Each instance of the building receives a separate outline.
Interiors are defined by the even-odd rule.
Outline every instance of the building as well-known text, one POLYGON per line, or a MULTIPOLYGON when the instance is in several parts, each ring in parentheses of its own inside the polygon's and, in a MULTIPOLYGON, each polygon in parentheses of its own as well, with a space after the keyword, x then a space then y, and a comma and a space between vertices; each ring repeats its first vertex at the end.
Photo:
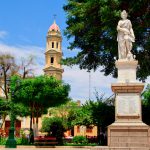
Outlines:
POLYGON ((74 136, 83 136, 92 137, 96 137, 97 135, 97 126, 91 126, 93 125, 87 127, 85 126, 74 126, 74 136))
POLYGON ((58 26, 55 21, 54 22, 50 27, 47 34, 46 50, 45 55, 45 68, 43 69, 45 74, 45 75, 52 76, 56 77, 56 79, 60 80, 62 79, 62 75, 63 71, 62 67, 60 63, 61 63, 62 55, 62 38, 60 30, 58 26))

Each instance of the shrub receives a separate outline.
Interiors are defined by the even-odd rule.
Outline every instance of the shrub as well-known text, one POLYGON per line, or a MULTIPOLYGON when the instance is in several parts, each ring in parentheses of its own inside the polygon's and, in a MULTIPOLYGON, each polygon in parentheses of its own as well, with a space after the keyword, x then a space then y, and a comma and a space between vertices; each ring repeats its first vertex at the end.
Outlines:
MULTIPOLYGON (((15 138, 17 143, 17 145, 29 145, 29 142, 27 138, 15 138)), ((8 138, 0 137, 0 145, 5 145, 8 138)))
POLYGON ((17 145, 29 145, 29 142, 27 138, 16 138, 17 145))
POLYGON ((83 136, 77 136, 73 137, 73 143, 80 144, 87 144, 88 142, 87 138, 83 136))
POLYGON ((5 145, 6 143, 7 138, 1 137, 0 135, 0 145, 5 145))
POLYGON ((45 117, 42 122, 42 127, 41 131, 43 132, 47 132, 49 136, 53 136, 56 137, 58 144, 61 145, 63 144, 63 136, 65 129, 64 124, 63 126, 62 118, 57 117, 53 117, 51 118, 45 117))

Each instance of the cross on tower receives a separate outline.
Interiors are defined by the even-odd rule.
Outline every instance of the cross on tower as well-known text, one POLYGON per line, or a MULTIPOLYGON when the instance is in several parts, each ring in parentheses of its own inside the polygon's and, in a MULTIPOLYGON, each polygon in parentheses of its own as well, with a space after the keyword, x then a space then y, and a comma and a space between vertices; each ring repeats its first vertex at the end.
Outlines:
POLYGON ((55 13, 53 16, 55 21, 57 15, 55 13))

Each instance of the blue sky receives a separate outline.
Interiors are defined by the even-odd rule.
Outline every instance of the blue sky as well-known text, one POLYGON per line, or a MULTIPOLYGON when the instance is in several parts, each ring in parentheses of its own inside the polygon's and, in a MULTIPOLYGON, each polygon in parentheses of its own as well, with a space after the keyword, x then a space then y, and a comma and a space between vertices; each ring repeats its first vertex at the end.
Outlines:
MULTIPOLYGON (((69 42, 63 35, 63 31, 66 26, 65 21, 66 23, 66 17, 62 7, 66 2, 68 0, 0 0, 0 52, 4 52, 12 54, 18 59, 25 57, 31 54, 36 56, 36 64, 35 71, 38 75, 43 73, 42 68, 43 70, 45 61, 44 56, 46 41, 46 35, 49 27, 53 23, 54 19, 53 15, 56 14, 56 22, 59 26, 61 30, 63 38, 63 44, 62 42, 63 52, 65 57, 74 56, 77 52, 77 50, 73 51, 66 50, 69 42)), ((70 96, 75 100, 80 100, 83 102, 89 98, 89 74, 85 70, 81 70, 76 66, 72 68, 64 66, 65 71, 63 75, 63 80, 71 85, 71 91, 70 96)), ((117 81, 110 76, 106 77, 98 71, 91 73, 91 96, 94 100, 94 93, 95 89, 101 93, 105 93, 107 97, 112 94, 111 89, 111 83, 117 81)))
MULTIPOLYGON (((63 11, 63 7, 65 4, 67 0, 1 0, 0 3, 0 9, 1 7, 0 14, 0 31, 5 31, 5 38, 1 38, 0 42, 10 45, 20 46, 25 45, 35 45, 39 47, 41 47, 45 49, 46 41, 46 36, 48 29, 53 22, 54 20, 54 15, 56 15, 56 22, 59 26, 63 35, 63 32, 66 27, 66 23, 65 25, 66 19, 65 12, 63 11)), ((65 57, 72 56, 74 56, 77 52, 78 51, 73 51, 71 52, 67 50, 68 44, 69 42, 66 37, 63 36, 63 43, 62 41, 63 52, 65 57)))
MULTIPOLYGON (((65 3, 65 0, 1 0, 0 3, 1 8, 0 19, 0 30, 4 30, 8 32, 9 35, 3 41, 9 44, 22 45, 36 45, 44 48, 46 39, 45 39, 47 31, 49 27, 53 22, 53 15, 55 14, 57 15, 56 20, 62 31, 63 30, 64 30, 66 26, 65 21, 65 14, 62 7, 65 3)), ((62 44, 66 47, 67 42, 65 37, 62 44)))

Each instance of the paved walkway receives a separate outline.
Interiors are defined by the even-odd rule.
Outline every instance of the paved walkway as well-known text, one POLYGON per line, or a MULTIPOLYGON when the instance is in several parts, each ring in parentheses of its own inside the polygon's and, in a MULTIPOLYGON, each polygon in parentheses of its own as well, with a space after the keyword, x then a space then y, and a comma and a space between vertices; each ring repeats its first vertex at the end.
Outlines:
MULTIPOLYGON (((39 148, 33 147, 35 148, 25 147, 17 147, 17 149, 15 150, 53 150, 51 149, 55 150, 53 149, 58 150, 82 150, 80 149, 85 150, 91 150, 90 146, 89 148, 85 148, 77 147, 79 148, 68 147, 58 148, 60 147, 55 147, 51 148, 53 147, 49 148, 39 148)), ((2 147, 4 148, 0 148, 0 150, 13 150, 10 148, 6 148, 2 147)))
MULTIPOLYGON (((53 150, 51 149, 56 150, 90 150, 92 149, 82 148, 18 148, 15 150, 53 150)), ((10 148, 3 148, 0 150, 13 150, 10 148)))
MULTIPOLYGON (((101 146, 103 147, 97 147, 93 146, 95 147, 87 146, 78 147, 76 146, 77 147, 69 146, 63 146, 49 147, 45 148, 41 147, 41 148, 33 146, 17 146, 16 150, 50 150, 54 149, 52 150, 105 150, 105 149, 106 148, 106 150, 108 150, 107 148, 109 147, 105 147, 101 146)), ((5 148, 4 146, 0 146, 0 150, 12 150, 11 148, 5 148)), ((13 149, 13 150, 14 150, 16 149, 13 149)))
POLYGON ((124 147, 118 148, 120 147, 116 148, 108 148, 107 146, 103 146, 89 147, 67 147, 69 146, 65 147, 66 146, 62 147, 64 146, 57 147, 59 146, 55 147, 43 148, 42 147, 40 148, 28 146, 29 147, 25 146, 27 147, 23 147, 19 146, 21 147, 18 146, 16 149, 8 148, 7 148, 0 146, 0 150, 53 150, 51 149, 56 150, 150 150, 149 148, 124 148, 126 147, 122 148, 124 147))

